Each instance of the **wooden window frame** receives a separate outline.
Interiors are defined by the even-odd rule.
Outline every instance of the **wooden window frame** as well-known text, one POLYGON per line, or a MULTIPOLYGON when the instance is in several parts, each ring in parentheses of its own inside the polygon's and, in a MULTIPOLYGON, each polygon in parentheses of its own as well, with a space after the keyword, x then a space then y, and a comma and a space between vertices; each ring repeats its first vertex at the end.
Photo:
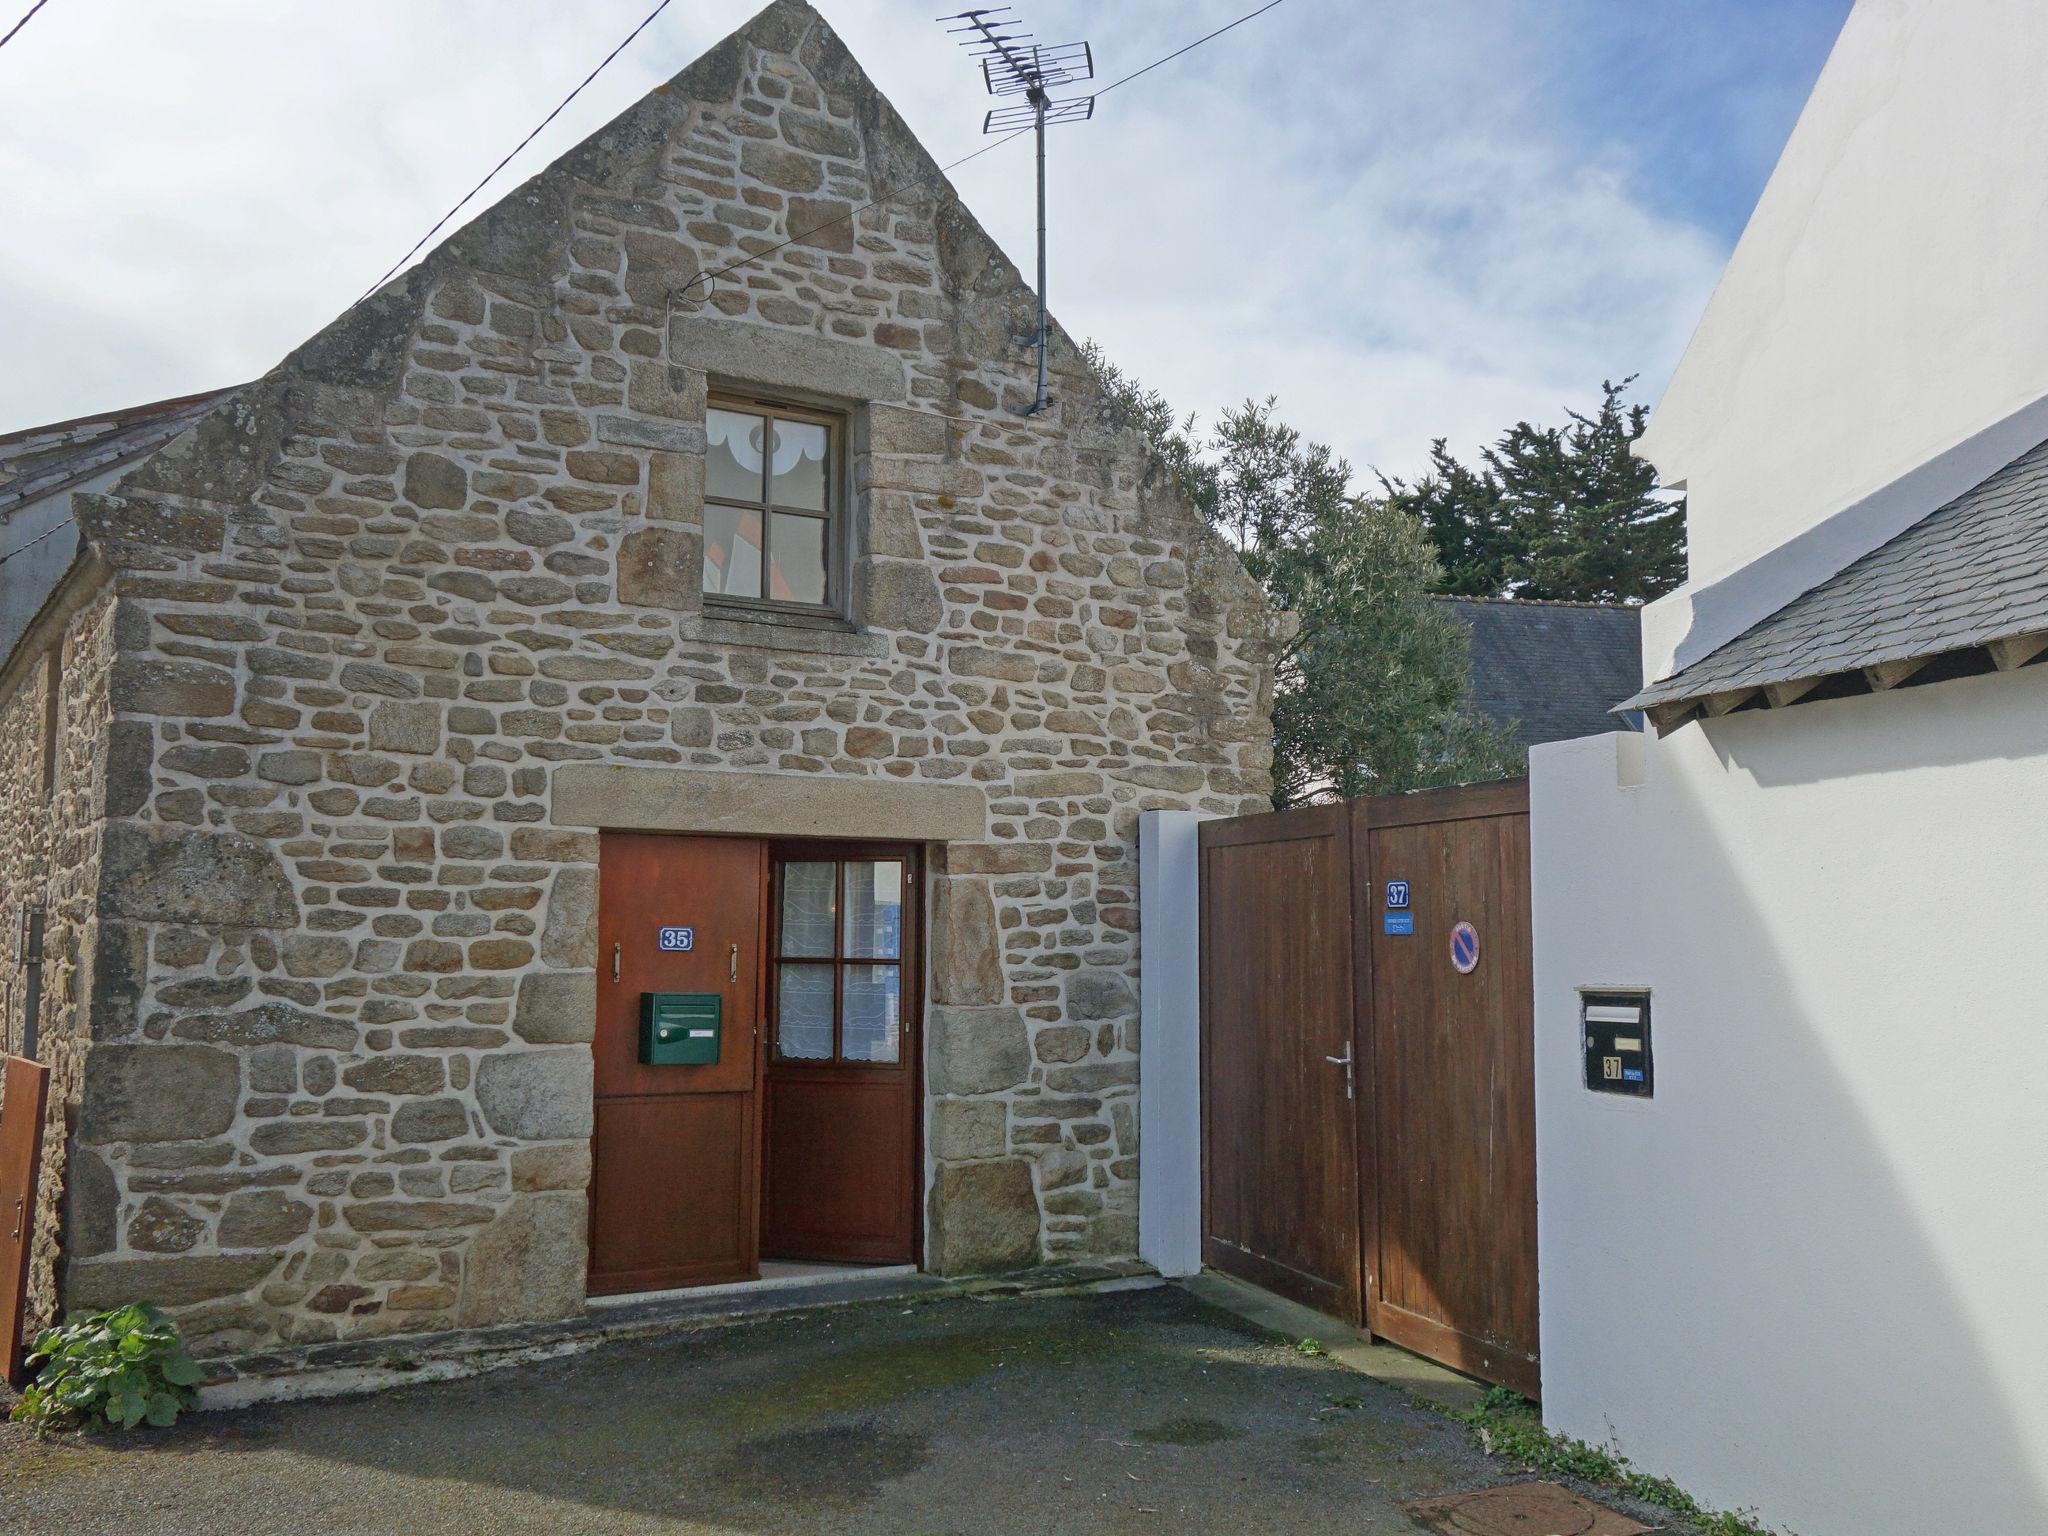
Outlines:
MULTIPOLYGON (((711 410, 726 410, 764 417, 771 425, 779 420, 822 426, 828 431, 823 520, 826 524, 825 601, 820 604, 732 595, 703 588, 706 611, 719 610, 740 615, 794 615, 843 620, 848 614, 847 506, 846 453, 848 417, 843 413, 775 398, 716 389, 708 395, 707 412, 711 410)), ((707 477, 704 505, 704 557, 709 554, 709 508, 716 506, 756 512, 761 516, 761 585, 765 595, 772 565, 773 513, 820 519, 817 509, 777 505, 771 500, 747 501, 710 492, 707 477)), ((764 470, 763 495, 768 494, 770 476, 764 470)))
POLYGON ((921 1015, 922 869, 916 845, 820 842, 813 844, 791 842, 772 845, 769 874, 769 938, 765 959, 766 1060, 771 1067, 897 1073, 915 1066, 916 1022, 921 1015), (902 926, 897 957, 845 955, 844 912, 845 870, 850 862, 893 862, 902 864, 902 926), (900 1005, 896 1060, 886 1062, 844 1056, 844 971, 862 965, 894 965, 898 968, 900 1005), (780 970, 784 964, 831 965, 834 971, 832 1051, 829 1057, 786 1057, 780 1050, 780 970), (783 870, 790 864, 829 862, 836 865, 832 955, 788 955, 783 952, 783 870))

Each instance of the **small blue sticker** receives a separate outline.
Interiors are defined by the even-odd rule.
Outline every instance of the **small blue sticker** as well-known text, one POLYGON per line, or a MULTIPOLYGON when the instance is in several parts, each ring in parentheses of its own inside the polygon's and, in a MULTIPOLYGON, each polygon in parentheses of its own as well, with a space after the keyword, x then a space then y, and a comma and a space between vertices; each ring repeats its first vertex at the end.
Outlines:
POLYGON ((1412 913, 1390 911, 1383 914, 1384 924, 1384 933, 1388 935, 1412 935, 1414 931, 1414 917, 1412 913))
POLYGON ((1624 1068, 1622 1074, 1623 1080, 1633 1082, 1642 1082, 1644 1075, 1642 1069, 1636 1068, 1624 1068))
POLYGON ((1405 909, 1409 907, 1409 882, 1402 880, 1388 880, 1386 884, 1386 906, 1390 909, 1405 909))
POLYGON ((658 949, 664 952, 688 952, 694 949, 694 929, 690 927, 663 927, 658 930, 658 949))

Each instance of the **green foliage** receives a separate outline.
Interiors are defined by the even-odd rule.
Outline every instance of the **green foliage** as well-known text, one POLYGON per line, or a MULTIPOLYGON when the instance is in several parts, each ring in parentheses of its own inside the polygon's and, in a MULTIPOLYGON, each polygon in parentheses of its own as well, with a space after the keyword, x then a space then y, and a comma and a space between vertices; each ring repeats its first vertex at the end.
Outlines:
POLYGON ((1445 569, 1441 590, 1450 594, 1592 601, 1645 601, 1670 591, 1686 578, 1684 502, 1661 494, 1654 467, 1629 451, 1648 419, 1646 405, 1622 403, 1632 378, 1603 384, 1603 401, 1592 415, 1568 411, 1569 425, 1544 428, 1520 421, 1482 454, 1479 466, 1466 466, 1449 452, 1442 438, 1433 443, 1430 470, 1414 484, 1382 479, 1388 499, 1421 519, 1445 569))
POLYGON ((1193 504, 1229 543, 1287 625, 1275 653, 1274 805, 1472 782, 1520 773, 1525 765, 1509 734, 1463 706, 1469 680, 1469 636, 1462 623, 1428 597, 1443 575, 1423 525, 1389 499, 1354 492, 1350 464, 1278 419, 1273 398, 1225 410, 1209 433, 1197 435, 1193 418, 1178 419, 1164 399, 1116 370, 1091 345, 1089 353, 1103 388, 1101 412, 1108 425, 1140 431, 1193 504))
POLYGON ((39 1368, 9 1417, 38 1427, 131 1428, 142 1422, 163 1428, 196 1402, 196 1387, 205 1374, 187 1353, 176 1325, 154 1306, 139 1303, 77 1319, 41 1333, 27 1362, 39 1368))
POLYGON ((1294 1347, 1297 1353, 1306 1357, 1314 1357, 1322 1355, 1324 1351, 1320 1342, 1312 1337, 1304 1337, 1298 1341, 1294 1347))
POLYGON ((1573 1478, 1673 1512, 1694 1524, 1704 1536, 1767 1536, 1765 1529, 1744 1515, 1708 1510, 1668 1479, 1650 1477, 1632 1469, 1624 1457, 1544 1429, 1537 1406, 1508 1389, 1490 1388, 1474 1408, 1452 1416, 1472 1429, 1484 1450, 1493 1457, 1548 1475, 1573 1478))

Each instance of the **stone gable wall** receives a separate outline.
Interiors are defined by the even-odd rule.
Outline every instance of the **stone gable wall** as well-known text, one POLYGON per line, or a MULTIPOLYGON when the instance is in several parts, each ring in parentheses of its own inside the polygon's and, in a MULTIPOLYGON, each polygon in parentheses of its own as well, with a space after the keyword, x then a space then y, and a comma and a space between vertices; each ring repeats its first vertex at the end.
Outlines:
POLYGON ((1270 765, 1266 611, 1234 560, 1157 481, 1138 442, 1098 424, 1094 384, 1062 338, 1053 412, 1027 419, 1034 360, 1011 343, 1032 303, 1015 272, 942 189, 865 210, 709 287, 688 278, 852 209, 931 165, 813 12, 782 2, 88 507, 82 520, 124 594, 110 695, 129 743, 114 765, 135 804, 109 830, 101 907, 138 957, 133 1026, 96 1044, 77 1142, 108 1172, 111 1245, 70 1255, 69 1298, 84 1304, 148 1295, 178 1308, 204 1351, 558 1316, 582 1306, 598 836, 554 819, 554 776, 567 766, 609 763, 975 786, 987 795, 986 835, 934 849, 927 1061, 930 1265, 956 1272, 1136 1248, 1136 817, 1144 808, 1263 809, 1270 765), (742 622, 707 612, 700 588, 704 404, 713 381, 806 390, 848 408, 857 536, 855 623, 820 627, 742 622))
POLYGON ((98 982, 120 989, 129 985, 95 915, 95 897, 107 811, 110 702, 108 684, 114 653, 114 598, 104 590, 74 612, 52 644, 16 659, 17 680, 0 706, 0 869, 6 872, 0 911, 0 1000, 5 1010, 0 1039, 9 1053, 23 1053, 28 976, 21 909, 40 906, 45 912, 42 978, 34 1057, 51 1068, 31 1248, 27 1319, 33 1329, 57 1320, 59 1252, 93 1252, 102 1241, 91 1219, 66 1221, 66 1187, 102 1211, 111 1191, 100 1167, 69 1168, 70 1129, 79 1114, 90 1028, 96 1018, 117 1021, 121 1009, 89 1007, 98 982), (49 667, 54 652, 61 661, 54 782, 45 790, 49 667))

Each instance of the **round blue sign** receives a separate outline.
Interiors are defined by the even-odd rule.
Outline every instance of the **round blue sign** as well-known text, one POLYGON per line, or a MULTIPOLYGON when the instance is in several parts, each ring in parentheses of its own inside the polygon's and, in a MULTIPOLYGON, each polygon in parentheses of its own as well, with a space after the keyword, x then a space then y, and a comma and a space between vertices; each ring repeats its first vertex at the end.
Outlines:
POLYGON ((1451 929, 1450 952, 1453 965, 1462 974, 1469 974, 1477 967, 1479 956, 1479 939, 1475 928, 1470 922, 1460 921, 1451 929))

